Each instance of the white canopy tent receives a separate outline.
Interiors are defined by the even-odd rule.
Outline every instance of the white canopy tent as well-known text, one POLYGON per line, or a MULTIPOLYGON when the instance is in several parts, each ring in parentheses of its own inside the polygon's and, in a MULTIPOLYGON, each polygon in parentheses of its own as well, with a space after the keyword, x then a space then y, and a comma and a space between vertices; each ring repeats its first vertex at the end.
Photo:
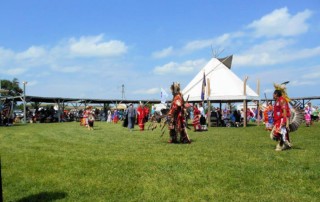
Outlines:
POLYGON ((208 78, 211 84, 207 83, 206 84, 205 100, 209 100, 215 102, 234 102, 247 101, 260 100, 259 95, 255 92, 246 84, 246 93, 244 93, 244 82, 218 59, 213 57, 205 66, 191 81, 182 91, 185 101, 188 97, 188 102, 195 102, 202 101, 201 98, 202 86, 204 75, 205 73, 206 83, 208 78), (210 94, 208 91, 208 85, 210 85, 210 94), (208 98, 209 93, 210 95, 208 98))

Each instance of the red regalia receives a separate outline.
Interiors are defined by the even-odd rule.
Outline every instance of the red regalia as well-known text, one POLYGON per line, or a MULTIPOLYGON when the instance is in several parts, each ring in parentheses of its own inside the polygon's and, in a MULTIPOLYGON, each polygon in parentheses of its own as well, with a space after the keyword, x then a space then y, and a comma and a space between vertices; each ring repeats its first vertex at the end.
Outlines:
POLYGON ((142 131, 144 130, 145 117, 147 115, 145 114, 145 110, 142 104, 140 104, 140 105, 137 109, 137 114, 138 124, 141 132, 142 131))
POLYGON ((196 105, 194 108, 193 114, 194 112, 193 122, 194 130, 196 131, 201 130, 200 119, 201 114, 199 109, 198 109, 196 105))
POLYGON ((273 122, 274 122, 272 115, 273 117, 273 108, 271 104, 272 103, 269 103, 265 110, 263 112, 265 126, 266 128, 264 129, 271 131, 273 126, 273 122))
POLYGON ((289 121, 291 114, 288 102, 289 98, 287 97, 285 85, 275 85, 276 90, 275 90, 273 95, 275 100, 274 106, 273 109, 273 115, 274 125, 273 129, 271 133, 273 139, 279 142, 276 148, 276 151, 280 151, 291 148, 291 146, 289 134, 289 121))
POLYGON ((186 130, 185 112, 184 101, 181 93, 180 92, 180 84, 176 83, 173 83, 172 87, 171 85, 171 89, 173 96, 174 96, 172 101, 170 110, 168 114, 169 120, 169 124, 170 138, 169 143, 178 143, 178 134, 180 134, 180 142, 183 143, 191 143, 186 130))
POLYGON ((146 105, 144 108, 145 116, 145 122, 148 122, 149 116, 149 109, 146 105))
POLYGON ((287 127, 287 124, 289 120, 290 114, 290 109, 286 100, 281 96, 276 101, 274 105, 274 127, 275 127, 274 131, 274 135, 276 138, 280 138, 281 135, 285 135, 285 137, 284 141, 286 140, 290 141, 289 138, 289 134, 287 129, 286 128, 284 132, 284 127, 287 127))

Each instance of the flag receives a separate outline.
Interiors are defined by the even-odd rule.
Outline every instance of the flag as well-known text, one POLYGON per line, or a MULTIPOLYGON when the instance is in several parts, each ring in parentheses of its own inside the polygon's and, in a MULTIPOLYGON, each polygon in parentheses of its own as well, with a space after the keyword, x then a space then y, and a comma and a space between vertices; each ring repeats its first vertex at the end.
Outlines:
POLYGON ((206 80, 205 73, 204 71, 203 76, 202 88, 201 93, 201 100, 204 101, 205 94, 206 80))
POLYGON ((161 103, 165 103, 168 96, 168 95, 164 89, 162 87, 161 89, 161 93, 160 97, 161 99, 161 103))

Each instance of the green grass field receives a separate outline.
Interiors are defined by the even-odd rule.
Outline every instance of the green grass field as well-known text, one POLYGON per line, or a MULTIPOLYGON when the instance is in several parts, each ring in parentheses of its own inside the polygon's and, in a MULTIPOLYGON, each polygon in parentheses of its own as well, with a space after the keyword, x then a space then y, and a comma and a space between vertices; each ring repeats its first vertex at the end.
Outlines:
POLYGON ((3 192, 4 201, 161 201, 308 201, 320 201, 320 123, 316 123, 311 127, 301 126, 298 131, 291 134, 293 149, 286 151, 278 152, 274 151, 276 143, 269 138, 269 132, 264 131, 264 126, 256 126, 250 125, 246 128, 221 128, 211 127, 208 132, 197 132, 189 131, 189 135, 192 140, 192 144, 167 144, 168 133, 161 137, 160 130, 139 132, 137 126, 132 133, 118 124, 109 124, 105 122, 95 122, 95 130, 90 131, 80 126, 76 121, 71 123, 31 124, 0 128, 0 138, 3 192))

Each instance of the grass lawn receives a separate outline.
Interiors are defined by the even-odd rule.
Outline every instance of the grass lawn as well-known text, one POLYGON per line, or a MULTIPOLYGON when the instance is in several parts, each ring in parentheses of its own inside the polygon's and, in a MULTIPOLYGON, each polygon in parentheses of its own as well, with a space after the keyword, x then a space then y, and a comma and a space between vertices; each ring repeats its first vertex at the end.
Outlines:
POLYGON ((246 128, 221 128, 211 127, 208 132, 197 132, 189 131, 189 135, 192 140, 192 144, 168 144, 168 131, 164 136, 160 137, 160 130, 139 132, 137 125, 134 131, 130 132, 119 124, 109 124, 105 122, 95 122, 95 130, 91 131, 79 126, 78 122, 69 123, 31 124, 8 127, 0 127, 0 139, 3 193, 4 201, 160 201, 308 201, 320 201, 320 123, 316 123, 311 127, 300 126, 299 130, 291 134, 293 149, 286 151, 278 152, 274 151, 276 143, 269 138, 269 132, 264 131, 264 126, 256 126, 250 125, 246 128))

